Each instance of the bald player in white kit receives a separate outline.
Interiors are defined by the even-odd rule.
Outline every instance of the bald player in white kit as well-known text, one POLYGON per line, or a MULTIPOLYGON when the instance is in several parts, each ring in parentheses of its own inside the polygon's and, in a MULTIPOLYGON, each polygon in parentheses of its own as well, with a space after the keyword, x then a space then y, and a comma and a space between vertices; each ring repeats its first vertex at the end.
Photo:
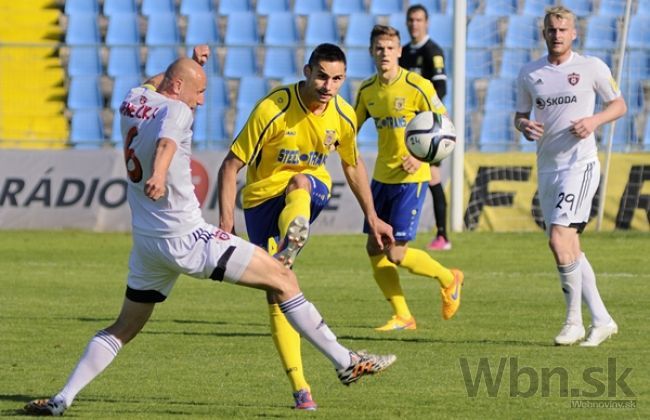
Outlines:
POLYGON ((294 273, 263 250, 230 233, 222 231, 203 220, 191 180, 190 164, 193 111, 205 101, 206 77, 200 63, 206 62, 209 50, 195 50, 195 60, 181 58, 170 65, 163 77, 154 78, 143 86, 132 89, 127 95, 120 108, 128 184, 127 195, 132 214, 133 245, 130 258, 126 294, 120 315, 113 324, 97 333, 89 342, 85 351, 64 387, 53 398, 30 401, 24 408, 27 414, 60 416, 70 406, 78 393, 110 364, 123 346, 134 338, 146 324, 156 303, 166 300, 180 274, 185 274, 196 278, 227 282, 264 290, 273 296, 291 325, 332 362, 342 383, 347 385, 366 375, 381 371, 394 362, 395 355, 379 356, 362 352, 356 353, 340 345, 318 311, 301 293, 294 273))
POLYGON ((514 125, 528 140, 536 142, 539 198, 551 249, 555 258, 567 307, 565 323, 555 339, 556 345, 571 345, 583 340, 585 335, 581 311, 582 300, 586 303, 592 318, 592 326, 586 339, 580 346, 595 347, 618 332, 618 326, 608 312, 598 291, 594 272, 580 246, 579 236, 588 221, 593 199, 599 185, 600 169, 594 132, 600 125, 613 121, 625 114, 626 104, 608 66, 598 58, 580 55, 572 51, 571 44, 576 37, 575 14, 560 5, 546 10, 543 32, 549 54, 522 67, 517 82, 517 101, 514 125), (605 105, 603 110, 594 114, 596 93, 601 97, 605 105), (534 109, 534 119, 530 118, 534 109))

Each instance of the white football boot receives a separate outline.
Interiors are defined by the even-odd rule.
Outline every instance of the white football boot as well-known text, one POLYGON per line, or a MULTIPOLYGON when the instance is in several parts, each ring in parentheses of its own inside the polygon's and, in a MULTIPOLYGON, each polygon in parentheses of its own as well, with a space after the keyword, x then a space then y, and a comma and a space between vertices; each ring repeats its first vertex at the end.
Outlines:
POLYGON ((607 324, 602 326, 594 327, 595 326, 590 327, 588 336, 586 340, 579 345, 582 347, 596 347, 609 338, 613 335, 618 333, 618 327, 613 319, 607 324))
POLYGON ((560 346, 561 345, 566 346, 574 344, 581 340, 585 338, 585 330, 583 326, 578 324, 573 324, 565 323, 560 332, 554 339, 556 345, 560 346))

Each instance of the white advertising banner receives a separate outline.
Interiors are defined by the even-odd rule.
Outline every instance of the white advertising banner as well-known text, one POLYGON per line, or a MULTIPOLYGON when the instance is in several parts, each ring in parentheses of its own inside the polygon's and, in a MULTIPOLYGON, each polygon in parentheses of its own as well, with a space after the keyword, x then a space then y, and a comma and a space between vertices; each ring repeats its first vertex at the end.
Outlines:
MULTIPOLYGON (((0 152, 0 229, 79 229, 99 231, 130 231, 130 213, 126 199, 126 181, 122 151, 117 148, 93 151, 76 150, 56 151, 44 151, 4 150, 0 152)), ((321 214, 312 228, 315 233, 361 233, 363 216, 355 198, 347 185, 338 157, 335 153, 329 158, 327 165, 331 172, 333 181, 332 195, 329 205, 321 214)), ((193 180, 205 219, 215 225, 218 221, 218 206, 217 173, 225 152, 196 152, 193 158, 192 166, 193 180)), ((433 224, 431 199, 427 198, 423 212, 420 229, 430 229, 433 224)), ((241 200, 237 200, 236 225, 237 232, 245 232, 241 200)), ((374 164, 374 154, 364 154, 363 158, 370 172, 374 164)), ((245 174, 244 168, 239 175, 239 188, 243 186, 245 174)))

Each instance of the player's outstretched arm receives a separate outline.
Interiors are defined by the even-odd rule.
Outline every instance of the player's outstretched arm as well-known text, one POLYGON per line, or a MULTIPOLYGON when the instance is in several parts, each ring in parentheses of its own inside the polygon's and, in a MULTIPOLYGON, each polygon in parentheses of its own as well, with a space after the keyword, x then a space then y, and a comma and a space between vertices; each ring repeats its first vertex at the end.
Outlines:
POLYGON ((379 218, 376 213, 365 165, 362 159, 359 156, 356 167, 351 165, 342 160, 342 167, 348 183, 361 207, 370 228, 371 234, 374 238, 377 246, 383 250, 385 245, 389 247, 394 243, 392 227, 379 218))
POLYGON ((234 233, 234 212, 237 188, 236 181, 237 173, 246 165, 230 150, 221 165, 218 176, 219 200, 219 228, 225 231, 234 233))
POLYGON ((163 197, 166 193, 166 177, 172 159, 177 149, 176 143, 172 140, 168 138, 160 138, 157 144, 154 158, 152 175, 145 183, 144 192, 147 197, 155 201, 163 197))

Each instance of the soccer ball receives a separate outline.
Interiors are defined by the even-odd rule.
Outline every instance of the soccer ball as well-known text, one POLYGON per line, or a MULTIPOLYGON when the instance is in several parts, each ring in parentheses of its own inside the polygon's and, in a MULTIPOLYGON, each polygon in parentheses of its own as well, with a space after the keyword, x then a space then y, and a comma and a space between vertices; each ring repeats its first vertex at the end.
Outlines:
POLYGON ((407 125, 405 132, 405 142, 408 150, 412 156, 421 161, 431 163, 437 163, 441 161, 452 153, 455 147, 456 137, 455 127, 449 118, 445 115, 428 111, 417 114, 407 125))

